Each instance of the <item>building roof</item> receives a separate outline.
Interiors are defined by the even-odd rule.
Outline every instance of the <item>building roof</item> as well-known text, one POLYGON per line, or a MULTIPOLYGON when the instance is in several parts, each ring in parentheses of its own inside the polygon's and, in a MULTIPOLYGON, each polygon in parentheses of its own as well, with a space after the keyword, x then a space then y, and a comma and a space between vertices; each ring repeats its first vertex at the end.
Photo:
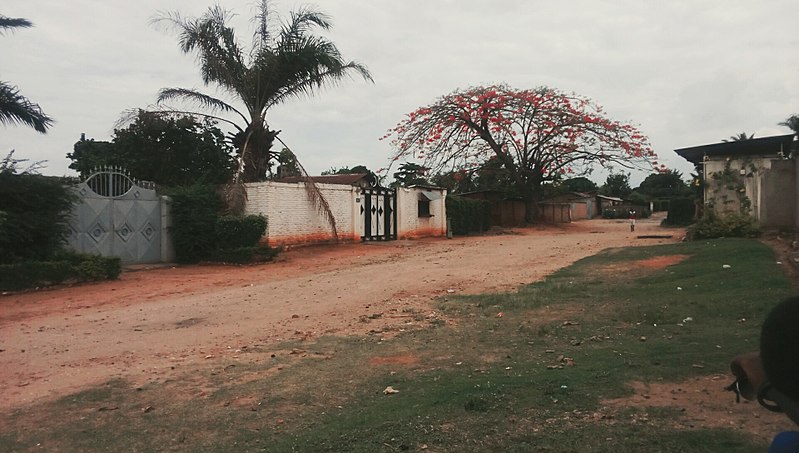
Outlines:
POLYGON ((606 200, 623 202, 624 201, 622 198, 609 196, 603 195, 597 195, 596 197, 600 199, 604 199, 606 200))
POLYGON ((568 200, 570 201, 582 199, 593 199, 596 195, 580 192, 567 192, 565 193, 559 194, 549 198, 543 201, 555 201, 568 200))
MULTIPOLYGON (((308 177, 314 182, 320 184, 356 185, 370 176, 370 173, 357 173, 353 174, 340 174, 332 175, 314 176, 308 177)), ((293 183, 303 182, 306 178, 295 176, 287 177, 276 180, 276 182, 293 183)))
POLYGON ((781 153, 786 156, 790 153, 790 149, 794 138, 794 134, 767 137, 736 141, 718 143, 685 148, 677 149, 674 151, 686 160, 695 164, 701 163, 707 157, 729 157, 759 155, 777 155, 781 153))
POLYGON ((425 190, 437 190, 442 191, 447 189, 438 186, 421 184, 417 184, 415 185, 411 185, 407 187, 410 188, 415 188, 425 190))

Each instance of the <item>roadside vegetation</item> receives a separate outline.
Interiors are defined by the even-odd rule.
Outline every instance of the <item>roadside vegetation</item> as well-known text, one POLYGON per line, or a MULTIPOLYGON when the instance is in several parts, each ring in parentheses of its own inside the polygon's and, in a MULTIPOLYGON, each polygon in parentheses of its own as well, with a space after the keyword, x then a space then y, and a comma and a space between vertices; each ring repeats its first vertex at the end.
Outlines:
POLYGON ((12 150, 5 158, 0 159, 0 236, 0 291, 18 290, 68 282, 115 279, 121 271, 120 258, 75 253, 64 248, 64 241, 70 233, 69 220, 70 211, 77 198, 74 192, 68 188, 62 178, 44 176, 37 174, 37 163, 23 169, 18 167, 25 164, 25 159, 14 159, 12 150))
MULTIPOLYGON (((733 452, 765 451, 770 433, 752 434, 738 426, 713 424, 713 413, 698 421, 678 406, 667 407, 631 399, 636 384, 673 386, 675 392, 687 382, 699 380, 714 388, 726 385, 727 368, 734 354, 756 349, 760 323, 771 307, 793 290, 769 247, 749 239, 718 239, 659 246, 609 250, 579 262, 515 293, 440 298, 436 318, 407 312, 407 323, 363 337, 323 337, 315 341, 245 346, 175 380, 160 380, 156 375, 146 384, 116 380, 52 402, 26 407, 3 417, 0 451, 268 451, 367 452, 430 451, 733 452)), ((735 397, 730 393, 729 408, 733 408, 735 397)))

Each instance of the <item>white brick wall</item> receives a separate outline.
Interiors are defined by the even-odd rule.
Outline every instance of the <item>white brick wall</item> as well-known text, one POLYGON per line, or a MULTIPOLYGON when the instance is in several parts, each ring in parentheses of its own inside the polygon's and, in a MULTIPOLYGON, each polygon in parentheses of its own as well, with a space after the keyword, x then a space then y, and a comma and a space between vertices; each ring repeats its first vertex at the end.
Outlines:
POLYGON ((430 211, 431 217, 418 217, 418 205, 421 189, 413 188, 397 188, 397 195, 398 219, 398 238, 405 238, 434 236, 442 236, 446 235, 446 210, 445 206, 446 190, 441 191, 442 198, 430 202, 430 211))
MULTIPOLYGON (((245 184, 248 196, 245 213, 266 215, 268 222, 266 237, 271 245, 287 245, 325 242, 333 240, 332 232, 329 224, 315 208, 307 196, 303 183, 262 182, 245 184)), ((418 217, 419 189, 398 188, 397 192, 398 238, 407 238, 446 235, 445 190, 441 199, 430 202, 431 217, 418 217)), ((328 184, 318 184, 335 217, 339 241, 359 241, 363 230, 363 223, 360 212, 360 207, 363 202, 357 187, 328 184)))
MULTIPOLYGON (((297 244, 329 241, 333 239, 332 232, 329 224, 317 210, 307 196, 303 183, 289 183, 264 182, 246 184, 248 199, 245 210, 246 214, 261 214, 267 217, 268 223, 266 236, 271 244, 297 244)), ((339 240, 360 240, 360 234, 357 228, 354 206, 357 188, 340 185, 318 184, 335 217, 339 240)))

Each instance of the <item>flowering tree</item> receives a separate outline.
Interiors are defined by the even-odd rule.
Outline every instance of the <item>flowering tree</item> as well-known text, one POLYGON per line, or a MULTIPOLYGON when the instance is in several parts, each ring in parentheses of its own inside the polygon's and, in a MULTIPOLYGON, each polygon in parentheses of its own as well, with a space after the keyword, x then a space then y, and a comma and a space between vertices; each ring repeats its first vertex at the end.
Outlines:
POLYGON ((419 108, 389 131, 382 139, 391 138, 394 149, 393 161, 410 158, 422 159, 425 166, 437 172, 448 169, 479 168, 493 156, 500 161, 518 187, 527 207, 526 221, 531 222, 538 216, 537 203, 544 183, 556 180, 567 174, 586 174, 594 164, 630 168, 651 168, 657 164, 655 154, 644 135, 633 126, 608 119, 603 113, 602 108, 587 98, 545 87, 529 90, 517 90, 503 85, 458 90, 440 98, 430 106, 419 108))

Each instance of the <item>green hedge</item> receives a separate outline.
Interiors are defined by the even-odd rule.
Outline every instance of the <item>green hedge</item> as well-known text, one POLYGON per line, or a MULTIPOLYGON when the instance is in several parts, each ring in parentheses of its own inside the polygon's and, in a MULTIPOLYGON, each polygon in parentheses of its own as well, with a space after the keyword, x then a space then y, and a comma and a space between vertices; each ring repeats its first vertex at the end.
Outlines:
POLYGON ((222 202, 212 186, 198 185, 176 187, 170 190, 168 194, 171 200, 171 210, 172 226, 170 230, 177 261, 183 263, 194 263, 211 258, 216 250, 216 224, 219 212, 222 206, 222 202))
POLYGON ((717 214, 710 210, 706 215, 687 230, 688 238, 692 240, 728 237, 746 237, 750 238, 760 236, 761 232, 760 226, 752 216, 746 214, 736 213, 731 213, 717 214))
POLYGON ((171 233, 177 261, 183 263, 195 263, 201 261, 215 261, 233 263, 243 263, 270 259, 275 253, 274 249, 267 252, 268 246, 257 246, 266 231, 267 219, 260 215, 238 216, 221 216, 222 201, 213 186, 194 185, 174 188, 170 191, 172 223, 171 233))
POLYGON ((32 174, 16 174, 9 172, 0 172, 0 264, 11 264, 24 261, 46 261, 61 248, 69 231, 68 222, 71 209, 77 198, 75 193, 65 186, 62 179, 32 174))
POLYGON ((483 200, 475 200, 456 196, 448 195, 445 202, 446 204, 447 217, 450 223, 452 233, 458 235, 463 235, 473 232, 480 232, 488 230, 490 223, 491 204, 483 200))
POLYGON ((50 261, 25 261, 12 264, 0 264, 0 290, 9 291, 46 286, 66 282, 98 281, 117 278, 121 272, 121 260, 117 257, 105 257, 94 255, 88 255, 65 251, 56 253, 50 261))
POLYGON ((235 264, 244 264, 256 262, 263 262, 272 260, 278 254, 278 249, 270 247, 264 244, 259 246, 243 247, 232 249, 223 249, 217 250, 214 260, 219 262, 235 264))
POLYGON ((267 221, 264 216, 256 215, 250 215, 246 216, 222 216, 217 219, 215 227, 217 249, 224 250, 236 249, 246 247, 252 247, 260 241, 266 231, 267 221))

